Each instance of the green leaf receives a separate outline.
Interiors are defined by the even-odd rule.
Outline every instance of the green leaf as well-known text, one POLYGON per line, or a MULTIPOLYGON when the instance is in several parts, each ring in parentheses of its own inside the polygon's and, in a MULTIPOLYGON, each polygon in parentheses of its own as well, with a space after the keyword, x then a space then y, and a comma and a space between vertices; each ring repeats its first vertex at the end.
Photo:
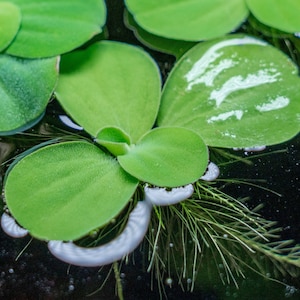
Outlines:
POLYGON ((248 10, 243 0, 233 0, 229 1, 219 0, 158 0, 154 1, 142 0, 126 0, 125 2, 128 9, 131 13, 138 24, 144 29, 150 33, 172 39, 179 39, 189 41, 196 41, 209 39, 221 36, 237 28, 246 18, 248 14, 248 10))
POLYGON ((14 3, 3 1, 5 2, 0 2, 0 51, 1 51, 7 47, 13 39, 17 33, 19 29, 21 20, 21 13, 19 7, 13 4, 14 3))
POLYGON ((55 56, 69 51, 81 45, 90 39, 95 35, 101 32, 101 27, 104 25, 106 17, 106 8, 103 0, 91 0, 87 1, 77 0, 49 0, 45 1, 35 0, 11 0, 11 2, 17 5, 21 9, 22 17, 22 25, 16 37, 7 50, 7 54, 23 57, 33 58, 55 56))
POLYGON ((167 81, 163 91, 161 108, 159 112, 158 121, 158 126, 180 126, 192 129, 200 135, 209 146, 224 147, 247 147, 276 144, 291 138, 299 132, 300 114, 300 81, 297 68, 288 57, 275 48, 260 40, 241 35, 234 35, 211 42, 205 42, 196 46, 184 55, 174 68, 167 81))
POLYGON ((104 127, 115 127, 119 128, 128 134, 134 144, 145 132, 151 129, 155 121, 159 107, 161 90, 160 74, 156 64, 147 53, 136 47, 116 42, 105 41, 91 45, 88 49, 68 54, 62 57, 60 78, 56 92, 57 98, 64 108, 72 117, 77 123, 84 127, 85 130, 94 136, 104 127))
POLYGON ((6 55, 0 55, 0 135, 9 135, 29 128, 39 121, 43 114, 53 91, 57 80, 58 72, 57 66, 58 58, 34 59, 36 60, 21 59, 6 55))
POLYGON ((128 152, 129 148, 130 143, 131 145, 130 137, 124 132, 120 129, 115 127, 106 127, 108 128, 103 128, 97 135, 96 142, 103 146, 111 152, 114 156, 122 155, 128 152))
POLYGON ((192 131, 183 128, 170 127, 158 128, 151 131, 141 138, 141 140, 124 155, 117 157, 120 164, 128 173, 142 181, 150 183, 158 186, 175 187, 184 185, 196 181, 203 175, 208 163, 208 151, 206 146, 200 137, 192 131))
POLYGON ((293 33, 300 31, 300 20, 299 16, 300 8, 300 1, 298 0, 263 0, 246 0, 247 5, 254 16, 261 22, 271 27, 273 27, 286 32, 293 33))
POLYGON ((165 38, 150 33, 142 28, 136 23, 131 14, 125 11, 124 17, 126 25, 129 29, 133 30, 136 37, 139 41, 148 47, 157 51, 174 55, 178 59, 188 50, 195 45, 196 42, 187 41, 170 39, 165 38))
POLYGON ((94 145, 86 142, 78 141, 57 144, 44 147, 28 155, 17 163, 8 174, 4 188, 5 196, 9 210, 16 219, 24 228, 28 229, 31 235, 39 239, 54 240, 72 240, 80 238, 92 230, 107 223, 122 210, 136 189, 138 182, 120 168, 117 160, 107 155, 94 145))

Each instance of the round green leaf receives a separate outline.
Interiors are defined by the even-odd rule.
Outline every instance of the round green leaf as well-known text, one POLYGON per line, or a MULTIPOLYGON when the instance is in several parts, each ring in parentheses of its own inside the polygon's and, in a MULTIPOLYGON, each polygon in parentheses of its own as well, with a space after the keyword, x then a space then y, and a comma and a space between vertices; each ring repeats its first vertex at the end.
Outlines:
POLYGON ((14 3, 3 1, 5 2, 0 2, 0 51, 1 51, 8 46, 15 36, 19 29, 21 20, 21 13, 19 7, 13 4, 14 3))
POLYGON ((57 80, 58 72, 57 64, 58 58, 33 59, 21 59, 6 55, 0 55, 0 135, 9 135, 29 128, 39 121, 45 110, 47 104, 52 94, 57 80))
POLYGON ((147 53, 136 47, 116 42, 105 41, 91 45, 88 49, 68 54, 62 57, 60 78, 56 92, 57 98, 64 108, 72 117, 77 123, 84 127, 85 130, 94 136, 104 127, 118 127, 129 135, 133 143, 137 141, 144 133, 151 129, 155 121, 160 101, 161 88, 160 75, 157 66, 147 53))
POLYGON ((28 155, 17 163, 8 174, 4 189, 6 201, 10 212, 23 227, 29 230, 30 234, 36 238, 50 240, 72 240, 80 238, 92 230, 103 225, 118 214, 127 203, 137 187, 138 181, 129 175, 121 169, 116 159, 107 155, 97 147, 87 142, 77 141, 57 144, 44 147, 28 155))
POLYGON ((6 50, 8 54, 23 57, 33 58, 55 56, 69 51, 81 45, 90 39, 96 34, 101 33, 101 27, 104 25, 106 17, 106 8, 103 0, 91 0, 87 1, 77 0, 48 0, 44 1, 36 0, 11 0, 11 2, 19 6, 22 14, 22 25, 15 39, 6 50))
POLYGON ((151 131, 141 138, 141 140, 124 155, 117 157, 120 164, 128 173, 142 181, 150 183, 158 186, 175 187, 191 183, 197 180, 203 175, 208 163, 208 151, 206 146, 202 140, 197 134, 190 130, 183 128, 169 127, 157 128, 151 131))
POLYGON ((221 36, 237 28, 246 18, 248 14, 248 10, 243 0, 232 0, 228 1, 220 0, 157 0, 153 1, 143 0, 126 0, 125 2, 128 9, 131 13, 138 24, 147 31, 160 36, 173 39, 179 39, 189 41, 196 41, 209 39, 221 36))
POLYGON ((300 32, 300 20, 299 16, 300 8, 300 1, 298 0, 263 0, 246 0, 247 5, 255 17, 261 22, 267 25, 289 33, 300 32))
POLYGON ((262 41, 246 36, 234 35, 223 39, 199 44, 186 53, 174 68, 165 85, 162 97, 162 102, 158 118, 158 126, 181 126, 195 130, 209 146, 226 147, 247 147, 276 144, 291 138, 299 132, 300 118, 300 81, 297 68, 288 57, 278 50, 262 41))

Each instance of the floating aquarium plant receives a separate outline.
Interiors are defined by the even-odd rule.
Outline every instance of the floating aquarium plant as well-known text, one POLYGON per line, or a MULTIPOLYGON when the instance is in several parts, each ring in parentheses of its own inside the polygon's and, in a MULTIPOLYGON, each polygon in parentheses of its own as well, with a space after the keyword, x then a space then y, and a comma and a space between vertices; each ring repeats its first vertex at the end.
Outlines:
POLYGON ((8 173, 5 184, 5 196, 9 209, 19 223, 27 229, 33 236, 42 239, 74 240, 107 223, 119 213, 130 200, 136 189, 139 181, 159 186, 174 187, 185 185, 196 181, 203 175, 208 164, 208 148, 199 135, 192 130, 177 126, 153 127, 160 103, 160 91, 161 83, 157 67, 150 57, 143 51, 133 46, 113 42, 103 41, 88 48, 62 57, 60 79, 55 94, 68 113, 94 137, 90 142, 78 141, 53 144, 40 148, 21 159, 8 173), (25 186, 22 180, 29 180, 22 176, 22 172, 29 172, 33 178, 32 184, 26 191, 21 188, 25 186), (89 215, 82 219, 81 215, 89 215))
POLYGON ((5 48, 5 53, 15 56, 26 58, 36 58, 56 56, 74 49, 80 46, 97 34, 101 33, 101 27, 104 25, 106 17, 106 8, 103 0, 90 0, 86 3, 79 0, 53 0, 49 1, 29 0, 0 0, 1 14, 1 33, 4 32, 6 37, 1 36, 0 45, 0 49, 5 48), (80 13, 80 18, 77 17, 80 13))
POLYGON ((140 0, 125 0, 127 10, 125 14, 125 21, 128 27, 133 30, 137 38, 144 44, 151 48, 174 55, 178 58, 194 45, 195 42, 221 37, 228 33, 247 27, 247 22, 253 24, 257 29, 262 30, 273 36, 277 34, 282 36, 300 31, 300 22, 298 16, 300 5, 298 0, 283 1, 237 0, 226 1, 218 0, 201 0, 197 1, 175 0, 154 1, 140 0), (259 22, 259 26, 254 24, 259 22))
MULTIPOLYGON (((201 22, 214 20, 206 17, 208 9, 218 18, 228 9, 237 16, 218 28, 226 31, 210 33, 208 38, 219 37, 202 43, 174 44, 178 58, 169 74, 163 80, 157 63, 145 49, 127 43, 97 39, 77 48, 100 31, 104 24, 106 8, 103 1, 91 1, 88 5, 81 1, 55 1, 47 2, 15 0, 0 2, 0 7, 7 7, 5 17, 0 17, 7 34, 0 38, 0 81, 1 134, 13 139, 21 135, 12 135, 36 124, 43 116, 49 99, 57 101, 64 111, 59 120, 71 124, 72 132, 59 131, 28 148, 5 165, 6 171, 3 181, 4 211, 1 218, 1 226, 6 233, 16 239, 29 235, 47 244, 49 251, 60 260, 72 265, 94 267, 113 264, 117 279, 119 298, 123 298, 117 262, 123 261, 142 243, 146 252, 148 271, 153 273, 160 282, 167 272, 177 274, 182 287, 193 290, 205 273, 205 268, 214 269, 224 284, 232 282, 238 287, 237 277, 244 276, 247 269, 266 277, 267 271, 273 279, 280 274, 297 278, 300 268, 300 246, 289 240, 281 240, 274 222, 266 220, 259 215, 259 207, 251 210, 244 201, 227 195, 217 184, 220 171, 218 165, 227 158, 239 158, 228 149, 263 150, 267 146, 278 144, 297 136, 300 126, 300 80, 297 67, 289 57, 265 41, 245 34, 222 35, 232 30, 247 18, 249 10, 264 12, 257 1, 233 1, 225 4, 221 1, 163 1, 157 2, 125 1, 138 24, 147 18, 164 30, 152 13, 173 11, 166 15, 166 22, 176 30, 177 18, 169 21, 168 17, 177 17, 179 8, 196 14, 202 8, 201 22), (30 40, 43 21, 53 14, 59 19, 45 22, 40 39, 30 40), (55 26, 66 28, 59 39, 51 36, 45 40, 48 30, 53 34, 55 26), (24 48, 20 47, 27 35, 30 42, 24 48), (82 19, 76 17, 84 11, 82 19)), ((181 28, 188 41, 202 39, 187 36, 192 31, 181 28)), ((297 7, 298 3, 291 1, 289 8, 297 7)))
POLYGON ((60 0, 42 1, 11 0, 13 1, 0 1, 0 80, 1 84, 0 91, 1 100, 0 105, 1 114, 0 127, 0 135, 7 135, 23 131, 35 125, 43 116, 54 89, 58 73, 58 63, 59 57, 54 57, 80 46, 96 35, 101 33, 106 17, 106 8, 103 0, 91 0, 88 5, 81 1, 60 0), (80 19, 77 17, 80 11, 80 19))
POLYGON ((261 22, 267 25, 289 33, 294 33, 300 31, 300 23, 298 15, 300 5, 298 0, 291 0, 287 1, 281 0, 274 1, 270 0, 263 1, 257 0, 233 0, 229 1, 215 0, 201 0, 197 1, 175 0, 154 1, 140 0, 125 0, 126 6, 133 16, 136 22, 144 29, 152 34, 175 40, 196 41, 205 40, 219 37, 236 29, 244 22, 251 13, 261 22))

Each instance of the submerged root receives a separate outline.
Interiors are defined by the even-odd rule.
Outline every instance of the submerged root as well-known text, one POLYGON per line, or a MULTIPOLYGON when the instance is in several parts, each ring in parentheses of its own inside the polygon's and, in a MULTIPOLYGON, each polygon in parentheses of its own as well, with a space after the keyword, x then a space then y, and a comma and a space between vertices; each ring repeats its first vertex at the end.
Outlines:
POLYGON ((300 272, 300 245, 296 245, 290 240, 281 241, 279 235, 280 229, 275 227, 275 222, 266 220, 257 213, 258 209, 250 210, 243 202, 233 198, 214 187, 210 184, 200 181, 194 184, 195 191, 192 197, 176 205, 165 207, 157 207, 151 221, 150 228, 146 241, 149 252, 148 260, 149 264, 148 269, 160 283, 162 294, 165 284, 164 279, 176 274, 179 285, 185 290, 193 291, 200 273, 207 273, 214 263, 221 281, 225 284, 233 283, 238 288, 238 277, 246 278, 245 273, 250 270, 255 272, 266 278, 274 280, 280 276, 286 276, 297 277, 300 272))

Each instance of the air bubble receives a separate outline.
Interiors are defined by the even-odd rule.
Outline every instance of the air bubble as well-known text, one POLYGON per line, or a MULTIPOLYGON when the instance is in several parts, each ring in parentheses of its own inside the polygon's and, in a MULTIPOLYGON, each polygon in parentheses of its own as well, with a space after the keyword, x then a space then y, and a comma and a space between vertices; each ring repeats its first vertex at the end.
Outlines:
POLYGON ((171 288, 173 283, 173 279, 171 277, 167 277, 169 278, 166 278, 165 283, 167 285, 171 288))
POLYGON ((297 292, 298 292, 297 288, 296 288, 293 286, 289 286, 287 285, 285 289, 285 297, 287 298, 291 297, 297 292))
POLYGON ((75 289, 74 285, 70 284, 68 288, 68 289, 70 292, 74 290, 75 289))

